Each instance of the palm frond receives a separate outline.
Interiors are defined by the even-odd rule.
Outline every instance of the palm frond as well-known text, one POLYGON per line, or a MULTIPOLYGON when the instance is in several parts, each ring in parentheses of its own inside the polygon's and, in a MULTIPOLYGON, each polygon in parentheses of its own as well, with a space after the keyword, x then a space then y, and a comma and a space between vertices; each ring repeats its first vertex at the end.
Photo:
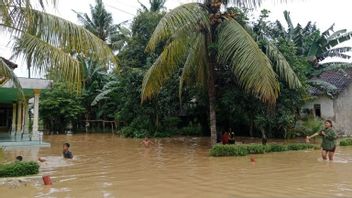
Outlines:
POLYGON ((205 45, 205 40, 206 38, 204 34, 199 33, 194 40, 194 42, 189 51, 183 68, 182 73, 180 78, 179 93, 181 99, 183 87, 185 83, 189 84, 196 83, 199 85, 204 87, 206 85, 208 77, 208 62, 207 57, 206 59, 208 53, 207 49, 205 45), (196 79, 192 78, 195 77, 196 79))
POLYGON ((326 94, 332 98, 338 93, 338 88, 334 85, 328 82, 322 80, 316 79, 312 80, 309 80, 308 83, 312 86, 320 90, 325 92, 326 94))
POLYGON ((152 97, 153 95, 158 93, 162 87, 164 82, 171 76, 178 67, 178 66, 184 59, 185 54, 189 48, 189 45, 187 45, 187 37, 181 37, 174 40, 165 47, 162 53, 151 67, 146 73, 143 80, 142 88, 142 92, 141 96, 142 102, 152 97))
POLYGON ((12 80, 14 84, 17 88, 21 88, 21 85, 13 71, 6 63, 1 57, 0 60, 0 75, 1 81, 0 85, 1 85, 7 81, 10 80, 12 80))
POLYGON ((349 40, 352 39, 352 32, 348 32, 343 34, 337 35, 333 38, 331 39, 327 39, 327 43, 323 46, 327 49, 330 49, 334 47, 339 44, 349 40))
POLYGON ((234 73, 238 79, 240 84, 244 89, 246 91, 256 95, 263 101, 273 104, 278 96, 279 90, 279 84, 277 80, 276 75, 270 63, 270 61, 261 50, 253 39, 239 23, 232 19, 225 21, 218 27, 218 59, 220 63, 232 66, 234 73))
POLYGON ((86 55, 95 53, 93 54, 101 60, 105 60, 110 61, 116 63, 114 56, 110 48, 100 39, 85 29, 73 23, 63 19, 50 14, 35 10, 33 10, 33 18, 29 21, 28 25, 32 26, 37 31, 35 31, 40 37, 44 41, 56 47, 64 48, 68 51, 75 51, 86 54, 86 55))
POLYGON ((19 97, 24 98, 24 94, 20 83, 18 79, 13 71, 6 63, 1 57, 0 59, 0 87, 4 84, 10 80, 11 82, 12 80, 13 85, 17 88, 19 97))
POLYGON ((270 59, 273 63, 274 69, 280 78, 286 82, 291 89, 293 89, 300 88, 302 85, 299 79, 295 73, 292 69, 290 65, 287 61, 286 59, 272 42, 269 41, 268 40, 266 50, 267 48, 266 53, 270 59))
POLYGON ((107 96, 111 93, 117 89, 118 88, 114 86, 118 84, 118 81, 114 80, 112 81, 111 81, 105 84, 101 91, 100 92, 94 99, 91 104, 91 106, 94 106, 98 104, 99 102, 108 98, 107 96))
POLYGON ((332 24, 329 28, 322 33, 322 35, 324 38, 328 38, 334 31, 334 28, 335 24, 332 24))
POLYGON ((53 46, 30 34, 22 34, 22 36, 15 41, 16 45, 13 49, 17 49, 17 58, 19 57, 23 58, 27 60, 31 58, 32 62, 31 63, 34 68, 34 72, 38 72, 49 71, 54 73, 66 81, 74 88, 78 91, 80 91, 82 79, 82 69, 79 61, 61 49, 53 47, 53 46), (30 55, 31 57, 27 57, 30 55))
POLYGON ((328 41, 331 40, 332 40, 347 32, 347 30, 345 29, 341 29, 343 30, 339 30, 330 35, 327 39, 328 41))
POLYGON ((294 27, 290 16, 290 12, 289 12, 285 10, 284 13, 284 17, 288 26, 288 31, 290 38, 291 40, 292 38, 293 37, 295 28, 294 27))
POLYGON ((14 48, 15 55, 24 57, 32 62, 32 65, 37 72, 48 71, 49 68, 52 72, 62 70, 63 74, 60 76, 62 77, 73 85, 78 86, 74 88, 79 91, 81 83, 81 73, 78 62, 74 57, 71 57, 70 53, 77 54, 82 54, 88 57, 94 58, 104 64, 112 64, 117 65, 117 62, 111 50, 103 41, 87 30, 73 23, 53 15, 40 11, 32 9, 27 9, 17 6, 13 6, 11 15, 13 24, 10 26, 0 25, 12 33, 12 37, 16 37, 17 42, 14 48))
POLYGON ((166 14, 160 21, 150 39, 146 48, 146 51, 153 51, 159 43, 166 40, 170 38, 174 32, 176 32, 179 28, 184 27, 185 24, 192 24, 194 29, 195 28, 203 27, 205 31, 209 31, 210 26, 210 22, 208 16, 207 10, 201 4, 197 3, 188 3, 190 4, 185 4, 178 7, 166 14))

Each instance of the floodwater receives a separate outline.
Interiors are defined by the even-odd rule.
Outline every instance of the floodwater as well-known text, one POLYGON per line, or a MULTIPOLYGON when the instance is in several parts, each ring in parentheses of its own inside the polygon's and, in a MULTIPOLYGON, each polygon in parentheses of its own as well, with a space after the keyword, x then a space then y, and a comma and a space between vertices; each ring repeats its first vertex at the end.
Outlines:
POLYGON ((40 175, 51 175, 53 186, 44 186, 39 178, 30 184, 13 186, 5 184, 0 185, 0 197, 110 197, 129 198, 150 197, 154 198, 193 197, 225 198, 250 197, 275 197, 279 198, 292 197, 322 198, 327 197, 352 197, 352 147, 344 148, 338 147, 334 162, 321 161, 320 156, 320 151, 302 151, 256 155, 256 164, 250 163, 250 156, 242 157, 226 157, 216 158, 208 156, 209 138, 174 138, 157 140, 151 148, 145 148, 140 144, 140 140, 120 138, 112 135, 96 134, 92 135, 54 136, 46 136, 44 140, 52 144, 51 148, 29 149, 10 149, 5 152, 6 160, 14 159, 16 155, 22 154, 25 160, 33 160, 42 155, 49 160, 41 165, 40 175), (74 156, 74 160, 64 160, 60 157, 63 142, 69 142, 74 156))

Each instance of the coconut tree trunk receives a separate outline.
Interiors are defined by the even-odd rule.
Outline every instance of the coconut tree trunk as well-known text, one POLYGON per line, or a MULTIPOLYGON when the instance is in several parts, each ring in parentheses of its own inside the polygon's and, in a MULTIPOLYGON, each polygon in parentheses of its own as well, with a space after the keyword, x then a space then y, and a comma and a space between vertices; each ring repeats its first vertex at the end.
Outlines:
POLYGON ((211 61, 211 64, 209 64, 208 83, 208 89, 209 107, 210 124, 211 140, 211 144, 213 145, 215 144, 217 139, 216 122, 216 115, 215 104, 216 100, 215 95, 215 82, 214 78, 215 66, 214 61, 211 61))

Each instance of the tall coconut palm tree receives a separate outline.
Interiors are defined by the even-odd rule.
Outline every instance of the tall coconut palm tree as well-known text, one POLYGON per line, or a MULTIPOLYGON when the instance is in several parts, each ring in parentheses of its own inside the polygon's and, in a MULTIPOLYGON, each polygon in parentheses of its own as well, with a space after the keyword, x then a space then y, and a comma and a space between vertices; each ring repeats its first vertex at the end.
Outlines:
POLYGON ((118 25, 114 24, 113 21, 112 14, 110 13, 106 10, 102 0, 96 0, 95 6, 91 5, 90 6, 90 16, 86 13, 80 13, 75 11, 80 22, 85 28, 101 39, 105 42, 113 49, 114 49, 115 44, 116 40, 116 36, 118 33, 118 25))
POLYGON ((239 3, 251 6, 257 5, 260 1, 246 0, 206 0, 202 3, 192 3, 181 5, 165 15, 156 28, 145 50, 149 52, 155 50, 160 43, 165 44, 163 51, 150 69, 146 73, 143 81, 141 99, 143 101, 150 98, 155 94, 159 92, 165 82, 172 74, 178 70, 179 65, 183 63, 182 73, 180 79, 180 92, 182 91, 184 83, 196 83, 207 88, 209 101, 210 126, 212 143, 216 142, 216 117, 215 102, 216 98, 215 91, 215 72, 220 65, 225 65, 231 67, 239 84, 246 91, 256 96, 266 103, 274 104, 279 93, 279 85, 277 75, 274 70, 283 78, 287 81, 290 87, 295 88, 301 85, 297 77, 283 56, 278 56, 279 52, 272 47, 269 54, 274 61, 272 61, 264 54, 250 34, 235 20, 236 13, 226 10, 226 5, 239 3), (219 8, 225 8, 224 12, 219 8))
MULTIPOLYGON (((15 57, 21 57, 25 60, 29 60, 35 71, 40 72, 48 72, 46 71, 56 72, 60 77, 68 82, 76 91, 80 91, 82 84, 82 68, 80 63, 75 56, 72 56, 72 52, 79 54, 94 56, 99 60, 106 63, 115 63, 115 59, 113 54, 109 47, 100 39, 84 28, 57 16, 46 13, 45 10, 46 1, 38 0, 42 8, 36 9, 31 5, 32 1, 24 0, 0 0, 0 27, 2 31, 10 33, 11 39, 15 39, 15 44, 13 48, 15 52, 15 57)), ((6 70, 1 70, 0 75, 7 74, 2 72, 6 70)), ((3 63, 0 67, 5 68, 3 63)), ((51 2, 55 4, 55 0, 51 2)))

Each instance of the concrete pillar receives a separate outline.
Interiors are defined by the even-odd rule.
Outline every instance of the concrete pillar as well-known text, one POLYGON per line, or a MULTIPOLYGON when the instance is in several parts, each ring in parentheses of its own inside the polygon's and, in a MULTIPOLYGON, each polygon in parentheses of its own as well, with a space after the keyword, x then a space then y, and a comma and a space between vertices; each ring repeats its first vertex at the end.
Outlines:
POLYGON ((16 132, 19 133, 21 132, 22 126, 22 101, 19 101, 17 105, 17 121, 16 132))
POLYGON ((25 133, 29 133, 29 107, 28 100, 27 98, 24 104, 24 127, 23 132, 25 133))
POLYGON ((15 101, 12 105, 12 123, 11 130, 11 134, 14 134, 15 133, 17 128, 16 129, 17 117, 17 105, 15 101))
POLYGON ((33 126, 32 131, 33 135, 32 139, 37 140, 39 139, 38 135, 39 119, 39 104, 40 90, 36 89, 32 91, 34 91, 34 104, 33 121, 33 126))

